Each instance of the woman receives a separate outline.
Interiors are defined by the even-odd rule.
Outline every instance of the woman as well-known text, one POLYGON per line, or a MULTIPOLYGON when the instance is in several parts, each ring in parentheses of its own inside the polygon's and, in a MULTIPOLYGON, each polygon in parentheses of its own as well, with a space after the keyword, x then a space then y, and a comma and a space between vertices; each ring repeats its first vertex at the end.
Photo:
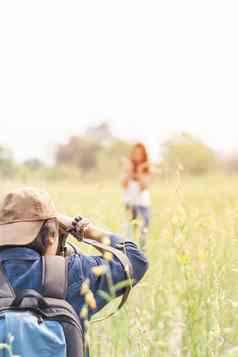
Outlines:
POLYGON ((146 242, 150 219, 150 196, 149 189, 151 176, 150 169, 150 165, 147 151, 144 144, 140 143, 134 145, 129 156, 129 158, 124 160, 123 164, 123 178, 122 183, 124 190, 124 200, 126 207, 128 213, 131 220, 142 219, 141 231, 140 234, 140 246, 144 250, 146 242))

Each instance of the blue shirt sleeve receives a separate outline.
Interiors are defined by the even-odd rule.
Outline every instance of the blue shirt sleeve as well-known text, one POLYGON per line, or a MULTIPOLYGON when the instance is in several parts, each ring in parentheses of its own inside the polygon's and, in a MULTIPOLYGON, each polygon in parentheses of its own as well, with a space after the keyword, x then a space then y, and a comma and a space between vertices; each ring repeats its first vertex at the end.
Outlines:
MULTIPOLYGON (((111 292, 111 286, 124 281, 127 280, 127 276, 123 266, 117 258, 113 257, 111 261, 107 261, 101 256, 87 256, 80 253, 70 257, 69 266, 69 283, 68 300, 74 307, 78 313, 79 313, 84 303, 84 299, 80 293, 83 281, 87 279, 90 285, 90 288, 93 293, 96 300, 96 309, 89 309, 89 318, 105 306, 108 301, 105 297, 109 295, 112 297, 111 292), (100 267, 102 266, 107 267, 107 270, 105 274, 99 275, 95 272, 95 267, 100 267)), ((143 277, 148 267, 148 261, 144 254, 139 250, 135 243, 128 241, 124 241, 121 237, 114 235, 110 235, 111 246, 120 250, 125 251, 127 256, 131 263, 133 272, 131 277, 134 285, 143 277)), ((115 296, 119 296, 124 293, 124 289, 119 289, 115 292, 115 296)))

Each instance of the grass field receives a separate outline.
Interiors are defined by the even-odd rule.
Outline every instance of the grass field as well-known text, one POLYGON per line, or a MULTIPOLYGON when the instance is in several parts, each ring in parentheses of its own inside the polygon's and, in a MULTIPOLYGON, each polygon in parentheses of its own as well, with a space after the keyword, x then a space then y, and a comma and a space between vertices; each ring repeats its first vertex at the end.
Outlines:
MULTIPOLYGON (((238 293, 236 284, 238 276, 238 177, 230 177, 218 175, 211 177, 190 178, 182 179, 178 178, 168 181, 158 181, 153 184, 152 223, 148 246, 148 255, 150 262, 150 268, 144 280, 133 291, 126 307, 116 316, 104 322, 90 325, 90 342, 93 357, 141 357, 145 356, 160 357, 198 356, 225 357, 238 356, 238 293)), ((121 203, 120 190, 117 180, 110 183, 104 184, 82 184, 58 182, 43 182, 36 184, 49 190, 56 202, 58 209, 70 215, 81 214, 89 217, 94 223, 123 234, 124 211, 121 203)), ((20 182, 1 182, 1 192, 20 185, 20 182)), ((115 307, 111 304, 106 311, 110 311, 115 307)))

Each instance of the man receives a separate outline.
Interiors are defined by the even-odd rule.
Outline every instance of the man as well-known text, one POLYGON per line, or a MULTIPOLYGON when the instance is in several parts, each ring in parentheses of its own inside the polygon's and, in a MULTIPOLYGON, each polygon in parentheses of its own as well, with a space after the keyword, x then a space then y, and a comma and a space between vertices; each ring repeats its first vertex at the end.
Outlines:
MULTIPOLYGON (((15 291, 20 291, 26 289, 33 289, 41 293, 43 272, 42 261, 42 256, 56 255, 59 250, 59 225, 60 215, 56 210, 54 204, 46 192, 32 188, 21 188, 5 194, 0 203, 0 262, 7 277, 15 291)), ((110 294, 111 288, 107 275, 99 272, 100 268, 109 265, 113 284, 126 280, 127 276, 120 260, 115 257, 108 256, 87 256, 81 253, 75 253, 68 258, 68 279, 66 299, 74 309, 81 316, 82 327, 84 328, 84 319, 89 319, 106 305, 107 301, 101 296, 100 291, 110 294), (87 305, 87 316, 81 312, 87 305), (91 294, 83 293, 86 287, 91 294)), ((144 255, 133 242, 123 240, 118 236, 86 224, 84 230, 84 237, 100 242, 107 238, 113 248, 125 251, 132 267, 132 280, 134 285, 142 278, 148 267, 148 261, 144 255)), ((115 292, 115 296, 123 295, 124 289, 115 292)))

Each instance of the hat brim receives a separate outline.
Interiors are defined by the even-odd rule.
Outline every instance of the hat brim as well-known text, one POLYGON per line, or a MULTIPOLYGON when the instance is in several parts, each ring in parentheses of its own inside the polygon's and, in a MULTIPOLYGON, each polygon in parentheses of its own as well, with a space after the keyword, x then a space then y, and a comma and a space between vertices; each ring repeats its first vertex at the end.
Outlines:
POLYGON ((19 246, 26 245, 32 243, 37 236, 40 231, 41 228, 44 221, 33 221, 29 222, 17 222, 6 224, 0 225, 0 246, 4 246, 11 245, 19 246))

